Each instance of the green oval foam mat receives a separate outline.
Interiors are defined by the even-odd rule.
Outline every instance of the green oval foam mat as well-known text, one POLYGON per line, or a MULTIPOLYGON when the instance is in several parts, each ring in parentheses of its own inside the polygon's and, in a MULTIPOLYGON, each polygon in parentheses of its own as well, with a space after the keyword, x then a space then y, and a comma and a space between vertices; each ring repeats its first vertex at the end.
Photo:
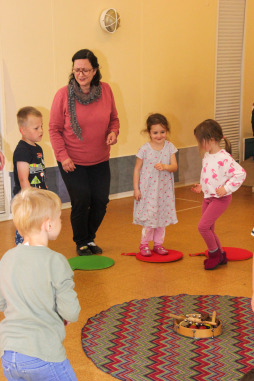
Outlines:
POLYGON ((81 256, 75 257, 68 259, 70 265, 73 271, 74 270, 98 270, 107 268, 113 266, 115 262, 114 261, 113 259, 104 256, 90 255, 88 256, 81 256))

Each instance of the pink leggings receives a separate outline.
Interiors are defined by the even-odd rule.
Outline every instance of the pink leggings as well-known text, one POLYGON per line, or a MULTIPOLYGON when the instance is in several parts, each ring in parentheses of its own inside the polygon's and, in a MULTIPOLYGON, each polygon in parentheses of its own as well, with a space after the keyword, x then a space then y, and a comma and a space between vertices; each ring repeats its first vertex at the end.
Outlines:
POLYGON ((202 216, 198 225, 198 229, 203 238, 207 245, 209 251, 214 251, 218 248, 222 249, 220 242, 214 230, 215 222, 228 207, 232 199, 232 194, 227 196, 219 198, 212 197, 208 198, 204 198, 202 208, 202 216))
POLYGON ((150 227, 143 227, 142 232, 141 245, 148 245, 149 241, 154 241, 154 246, 160 245, 164 242, 165 232, 165 227, 152 228, 150 227))

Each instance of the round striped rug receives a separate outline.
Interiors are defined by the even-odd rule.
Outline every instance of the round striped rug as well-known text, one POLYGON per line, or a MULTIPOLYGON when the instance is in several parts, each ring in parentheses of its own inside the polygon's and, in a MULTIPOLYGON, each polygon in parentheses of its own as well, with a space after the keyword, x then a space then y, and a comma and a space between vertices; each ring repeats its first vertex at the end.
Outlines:
POLYGON ((227 381, 238 380, 248 371, 254 367, 254 318, 249 298, 229 296, 209 295, 182 295, 156 297, 140 300, 135 300, 114 306, 90 318, 82 329, 82 346, 86 354, 99 369, 120 380, 129 381, 155 380, 174 381, 196 380, 201 381, 227 381), (173 319, 169 318, 170 313, 178 315, 197 312, 207 312, 211 315, 214 309, 222 323, 223 331, 221 335, 213 339, 194 339, 181 336, 173 332, 173 319))

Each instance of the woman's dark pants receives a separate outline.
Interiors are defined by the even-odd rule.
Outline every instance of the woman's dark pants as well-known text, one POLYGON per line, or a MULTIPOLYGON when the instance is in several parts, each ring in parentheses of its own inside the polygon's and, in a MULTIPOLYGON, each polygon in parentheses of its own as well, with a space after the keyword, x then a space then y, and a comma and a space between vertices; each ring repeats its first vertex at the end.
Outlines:
POLYGON ((71 201, 72 210, 71 211, 71 221, 73 232, 73 239, 77 246, 80 247, 94 240, 97 231, 105 215, 108 201, 109 203, 110 173, 109 160, 96 165, 88 166, 75 165, 76 169, 72 172, 66 173, 63 169, 61 163, 57 162, 64 182, 68 191, 71 201))

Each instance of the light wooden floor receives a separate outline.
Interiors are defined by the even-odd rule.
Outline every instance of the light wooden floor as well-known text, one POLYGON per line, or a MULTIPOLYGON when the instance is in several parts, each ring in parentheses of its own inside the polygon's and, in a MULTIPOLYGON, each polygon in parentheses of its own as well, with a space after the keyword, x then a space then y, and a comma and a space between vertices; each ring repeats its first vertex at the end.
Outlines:
MULTIPOLYGON (((79 381, 107 381, 116 379, 97 369, 93 363, 83 353, 80 340, 81 330, 88 318, 114 305, 135 299, 148 298, 154 296, 184 294, 215 294, 252 297, 252 260, 232 262, 213 271, 203 271, 203 257, 191 257, 187 254, 199 252, 205 249, 205 245, 197 230, 197 226, 201 212, 202 196, 193 194, 188 187, 176 189, 176 204, 179 223, 167 228, 165 242, 165 247, 184 252, 184 258, 180 261, 164 264, 155 264, 138 261, 135 257, 122 256, 121 252, 134 252, 138 250, 141 231, 141 227, 132 225, 133 198, 128 198, 111 201, 105 218, 98 232, 96 241, 104 250, 104 255, 115 259, 115 265, 111 268, 98 271, 75 271, 75 284, 82 310, 78 322, 67 327, 65 345, 68 357, 77 375, 79 381)), ((244 186, 233 195, 233 200, 228 210, 217 222, 216 231, 222 242, 223 246, 230 246, 239 247, 254 251, 254 238, 249 235, 254 225, 253 209, 254 197, 250 187, 244 186)), ((68 258, 76 256, 69 219, 70 209, 63 210, 63 228, 57 241, 49 243, 51 248, 62 253, 68 258)), ((0 222, 0 258, 13 244, 15 231, 12 221, 0 222)), ((0 380, 5 380, 0 365, 0 380)))

